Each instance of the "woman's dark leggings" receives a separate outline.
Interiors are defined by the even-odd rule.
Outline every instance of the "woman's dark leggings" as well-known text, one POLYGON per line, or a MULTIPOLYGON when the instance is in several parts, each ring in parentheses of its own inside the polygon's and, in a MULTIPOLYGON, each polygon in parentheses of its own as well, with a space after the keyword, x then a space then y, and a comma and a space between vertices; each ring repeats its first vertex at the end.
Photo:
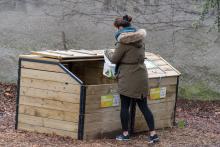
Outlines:
MULTIPOLYGON (((128 131, 128 125, 130 113, 129 115, 129 109, 131 102, 132 98, 122 95, 120 95, 121 101, 121 110, 120 115, 121 119, 122 129, 124 131, 128 131)), ((145 98, 143 99, 134 99, 137 104, 138 104, 139 108, 144 116, 144 117, 146 121, 150 131, 153 131, 155 129, 154 126, 154 120, 153 115, 150 109, 148 108, 147 103, 147 99, 145 98)))

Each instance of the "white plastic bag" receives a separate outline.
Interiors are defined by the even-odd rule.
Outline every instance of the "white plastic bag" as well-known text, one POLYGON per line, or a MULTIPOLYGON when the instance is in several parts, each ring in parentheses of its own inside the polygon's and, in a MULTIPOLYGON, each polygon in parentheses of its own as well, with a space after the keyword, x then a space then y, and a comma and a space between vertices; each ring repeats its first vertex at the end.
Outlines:
POLYGON ((109 78, 110 78, 114 79, 115 77, 115 71, 116 65, 111 63, 109 59, 107 58, 105 54, 104 55, 104 59, 105 61, 103 69, 103 75, 109 78))

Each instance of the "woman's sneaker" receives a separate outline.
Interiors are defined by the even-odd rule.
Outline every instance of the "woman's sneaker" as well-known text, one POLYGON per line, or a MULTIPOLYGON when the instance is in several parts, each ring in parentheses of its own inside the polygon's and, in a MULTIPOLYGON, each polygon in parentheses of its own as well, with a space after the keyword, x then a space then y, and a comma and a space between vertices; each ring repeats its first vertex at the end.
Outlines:
POLYGON ((149 136, 148 143, 150 144, 159 142, 159 138, 157 134, 156 134, 152 136, 149 136))
POLYGON ((116 140, 122 141, 126 141, 130 140, 130 139, 129 135, 125 136, 122 134, 118 136, 116 136, 116 140))

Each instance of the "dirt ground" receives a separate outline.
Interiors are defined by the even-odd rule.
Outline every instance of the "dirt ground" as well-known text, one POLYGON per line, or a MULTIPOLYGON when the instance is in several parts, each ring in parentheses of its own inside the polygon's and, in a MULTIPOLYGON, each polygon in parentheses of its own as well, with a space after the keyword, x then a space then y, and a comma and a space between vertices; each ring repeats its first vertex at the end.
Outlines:
MULTIPOLYGON (((158 130, 158 133, 161 139, 160 143, 152 146, 165 147, 180 147, 184 146, 191 147, 220 147, 220 101, 207 102, 183 100, 178 100, 177 107, 177 122, 185 122, 185 125, 181 125, 184 123, 179 123, 178 127, 169 128, 169 129, 158 130)), ((0 83, 0 146, 15 147, 13 146, 20 147, 41 147, 39 146, 47 147, 51 146, 56 147, 82 146, 85 147, 113 147, 117 146, 128 147, 141 147, 148 146, 146 140, 146 136, 147 132, 141 134, 137 134, 133 137, 131 141, 125 142, 119 142, 112 139, 93 140, 87 141, 77 141, 67 137, 62 137, 54 135, 41 134, 22 131, 14 131, 15 119, 15 107, 16 85, 4 84, 0 83)))

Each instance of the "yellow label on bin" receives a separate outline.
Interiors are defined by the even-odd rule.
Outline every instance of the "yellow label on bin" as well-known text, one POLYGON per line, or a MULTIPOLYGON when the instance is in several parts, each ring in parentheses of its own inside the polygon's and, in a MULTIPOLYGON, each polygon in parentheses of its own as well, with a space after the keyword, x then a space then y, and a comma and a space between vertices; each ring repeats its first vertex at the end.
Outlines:
POLYGON ((161 87, 159 88, 151 88, 150 91, 150 99, 155 100, 163 98, 167 97, 166 96, 166 87, 161 87))
POLYGON ((107 107, 118 106, 119 104, 119 95, 117 94, 113 95, 109 94, 110 95, 101 96, 101 107, 103 108, 107 107))

